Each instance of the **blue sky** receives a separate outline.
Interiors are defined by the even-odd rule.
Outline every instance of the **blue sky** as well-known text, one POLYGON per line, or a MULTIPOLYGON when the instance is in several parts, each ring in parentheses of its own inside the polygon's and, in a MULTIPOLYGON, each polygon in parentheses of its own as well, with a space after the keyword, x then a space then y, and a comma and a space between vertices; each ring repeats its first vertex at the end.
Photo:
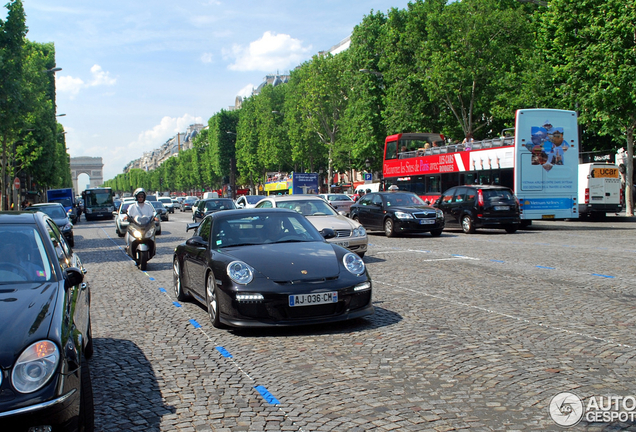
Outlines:
MULTIPOLYGON (((385 12, 392 8, 405 9, 409 0, 344 0, 332 1, 274 0, 270 1, 170 0, 111 0, 100 2, 81 0, 23 0, 29 31, 26 38, 35 42, 55 42, 57 66, 64 69, 56 74, 58 114, 67 114, 59 119, 66 131, 67 146, 71 156, 99 156, 103 158, 105 180, 120 173, 128 162, 155 148, 194 122, 205 122, 218 111, 233 105, 237 95, 246 95, 261 83, 266 74, 287 72, 321 50, 325 50, 345 39, 371 10, 385 12)), ((6 18, 6 9, 2 8, 2 18, 6 18)))

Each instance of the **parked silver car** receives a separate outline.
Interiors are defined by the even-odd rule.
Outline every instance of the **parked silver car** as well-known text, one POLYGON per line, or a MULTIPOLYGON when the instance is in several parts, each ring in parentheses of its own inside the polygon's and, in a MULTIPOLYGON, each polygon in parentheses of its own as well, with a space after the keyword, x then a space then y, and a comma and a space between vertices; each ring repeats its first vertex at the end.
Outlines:
POLYGON ((326 241, 337 244, 347 248, 361 257, 366 253, 368 244, 368 237, 365 229, 361 224, 338 213, 323 199, 316 195, 277 195, 275 196, 268 196, 261 200, 256 206, 256 208, 284 208, 294 210, 302 214, 320 231, 326 228, 331 228, 336 232, 337 236, 326 241))
POLYGON ((319 196, 324 199, 330 204, 338 211, 343 211, 347 217, 350 212, 350 208, 354 201, 347 195, 343 193, 330 193, 328 194, 319 194, 319 196))

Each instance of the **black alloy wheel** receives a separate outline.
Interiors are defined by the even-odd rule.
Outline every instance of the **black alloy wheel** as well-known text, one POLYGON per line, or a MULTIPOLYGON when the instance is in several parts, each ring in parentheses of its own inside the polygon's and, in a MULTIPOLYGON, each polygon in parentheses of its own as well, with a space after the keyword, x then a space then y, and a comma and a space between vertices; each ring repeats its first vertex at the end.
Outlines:
POLYGON ((385 235, 388 237, 394 237, 396 234, 393 220, 389 217, 385 219, 384 226, 385 235))
POLYGON ((173 285, 175 296, 179 301, 183 301, 187 300, 190 296, 184 292, 181 279, 180 265, 177 257, 175 257, 173 263, 173 285))
POLYGON ((218 299, 214 276, 211 270, 208 274, 206 286, 206 302, 207 306, 208 314, 212 323, 215 328, 221 328, 223 327, 220 321, 220 315, 218 299))
POLYGON ((475 225, 473 220, 471 216, 467 214, 463 216, 461 220, 461 224, 463 232, 467 234, 471 234, 475 233, 475 225))

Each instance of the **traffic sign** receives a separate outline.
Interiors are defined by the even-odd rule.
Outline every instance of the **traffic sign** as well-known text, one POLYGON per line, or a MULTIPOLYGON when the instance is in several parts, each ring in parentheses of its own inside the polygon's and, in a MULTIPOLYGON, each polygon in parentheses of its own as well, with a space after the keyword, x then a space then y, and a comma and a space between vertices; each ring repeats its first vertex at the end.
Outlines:
POLYGON ((14 188, 17 190, 21 189, 20 188, 20 180, 17 176, 14 180, 14 188))

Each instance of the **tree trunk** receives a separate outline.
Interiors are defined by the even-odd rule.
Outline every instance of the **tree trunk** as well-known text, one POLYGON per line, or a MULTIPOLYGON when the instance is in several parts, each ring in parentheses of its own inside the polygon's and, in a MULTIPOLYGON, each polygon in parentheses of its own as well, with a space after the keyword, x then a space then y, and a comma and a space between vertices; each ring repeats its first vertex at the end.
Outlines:
POLYGON ((2 202, 1 209, 6 212, 7 208, 8 192, 7 183, 7 144, 6 137, 3 137, 2 144, 2 166, 1 171, 2 193, 2 202))
POLYGON ((630 120, 632 120, 626 131, 627 145, 626 179, 625 194, 626 216, 634 216, 634 198, 633 170, 634 142, 634 131, 636 127, 636 118, 633 114, 630 120))

